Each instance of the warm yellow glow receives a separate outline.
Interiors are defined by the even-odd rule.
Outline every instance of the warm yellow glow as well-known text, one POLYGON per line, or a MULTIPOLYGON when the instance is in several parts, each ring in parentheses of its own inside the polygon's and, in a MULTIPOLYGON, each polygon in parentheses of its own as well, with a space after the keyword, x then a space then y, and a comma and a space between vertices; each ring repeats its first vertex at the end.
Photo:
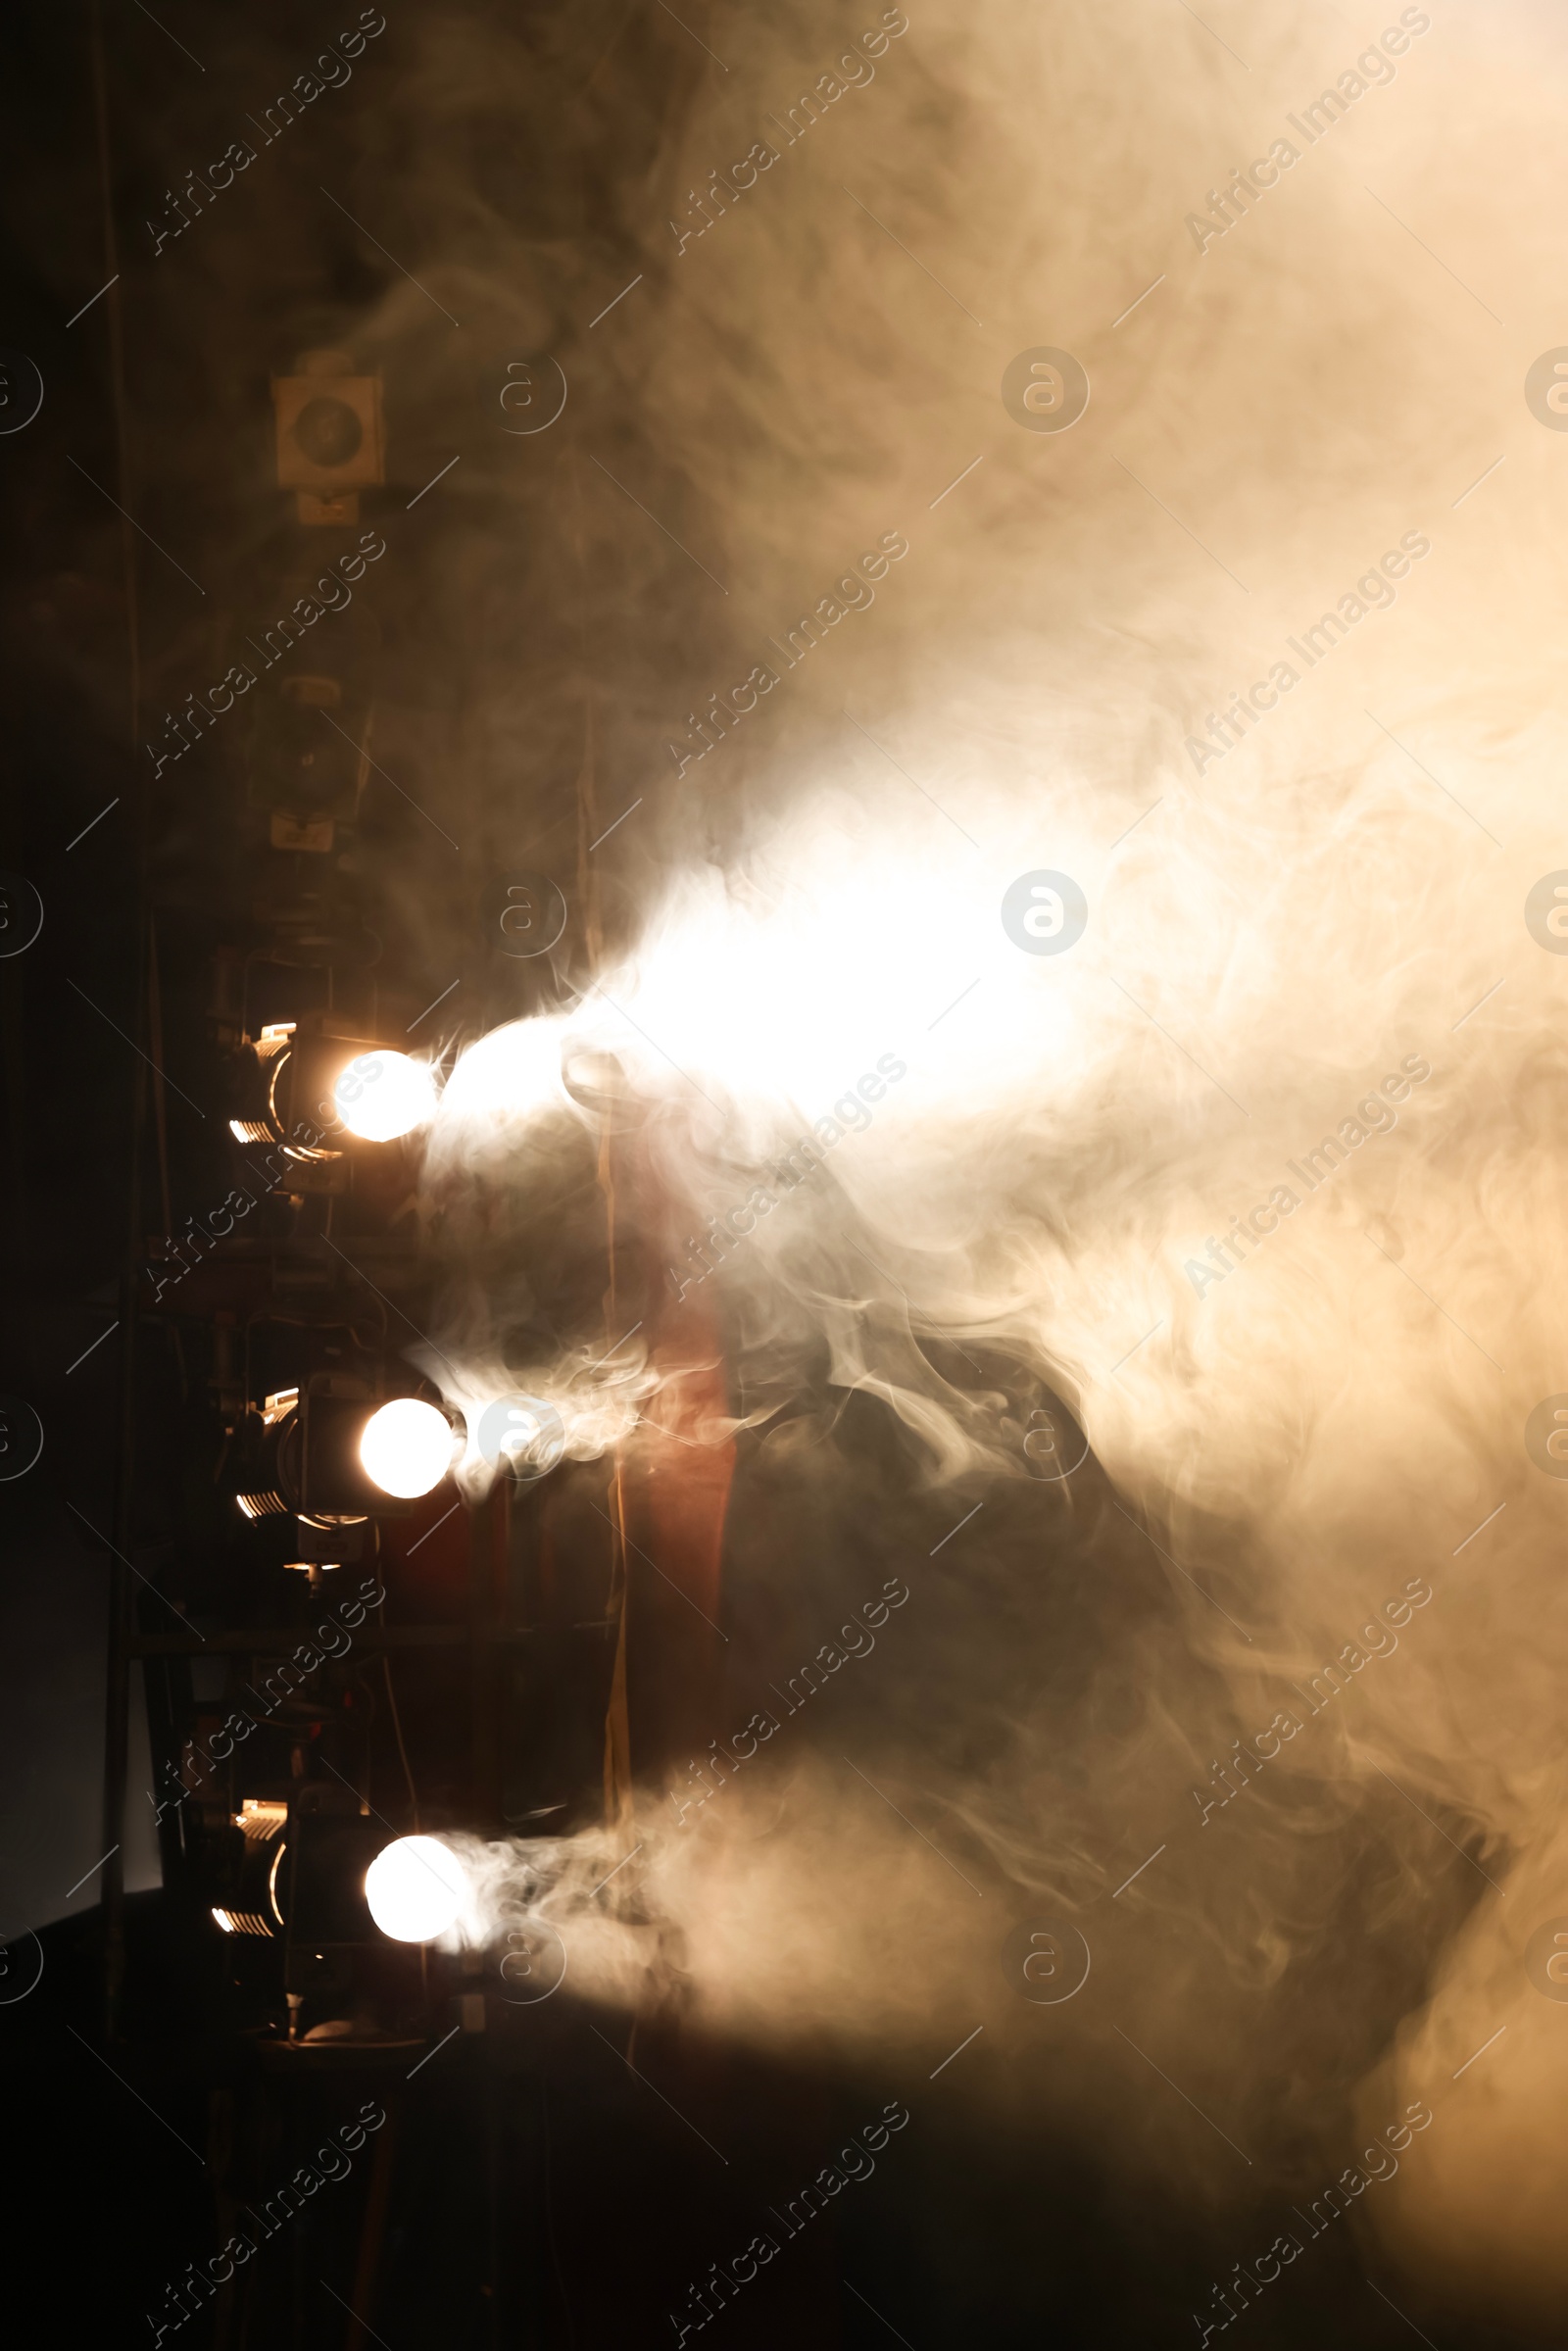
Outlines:
POLYGON ((369 1866, 365 1883, 366 1898, 375 1924, 388 1938, 406 1942, 427 1942, 443 1935, 456 1921, 470 1895, 467 1879, 456 1856, 436 1838, 418 1836, 401 1838, 386 1847, 369 1866))
POLYGON ((258 1493, 236 1494, 234 1498, 239 1509, 246 1518, 252 1520, 282 1513, 285 1505, 281 1497, 271 1491, 258 1493))
POLYGON ((445 1123, 455 1118, 471 1123, 529 1116, 541 1108, 562 1106, 566 1101, 562 1084, 562 1042, 564 1025, 559 1016, 540 1016, 507 1023, 464 1051, 441 1097, 445 1123))
MULTIPOLYGON (((1080 880, 1099 925, 1107 864, 1064 778, 1035 822, 1000 824, 992 851, 950 854, 943 815, 901 816, 895 838, 868 840, 831 804, 808 804, 758 853, 755 872, 727 879, 706 870, 677 877, 629 956, 567 1012, 511 1022, 465 1050, 443 1091, 430 1142, 434 1166, 467 1171, 544 1132, 546 1117, 571 1105, 561 1076, 605 1055, 619 1063, 633 1094, 671 1101, 700 1128, 720 1102, 726 1149, 766 1154, 824 1116, 886 1055, 920 1064, 920 1085, 892 1095, 872 1121, 874 1140, 854 1154, 861 1168, 906 1147, 912 1125, 938 1139, 942 1121, 1009 1115, 1022 1089, 1048 1090, 1054 1115, 1066 1119, 1137 1010, 1089 971, 1082 951, 1059 958, 1022 954, 1002 925, 1001 901, 1022 870, 1050 866, 1080 880)), ((1202 907, 1203 874, 1182 884, 1182 906, 1202 907)))
POLYGON ((249 1838, 270 1840, 287 1824, 288 1804, 278 1800, 244 1798, 239 1812, 230 1816, 232 1826, 240 1828, 249 1838))
POLYGON ((272 1931, 265 1919, 253 1913, 234 1911, 213 1906, 211 1916, 224 1934, 235 1934, 270 1938, 272 1931))
POLYGON ((452 1427, 437 1407, 416 1398, 399 1398, 382 1406, 369 1418, 361 1440, 360 1460, 368 1476, 384 1492, 399 1498, 412 1499, 429 1493, 446 1474, 455 1452, 452 1427))
POLYGON ((367 1141, 387 1142, 407 1135, 432 1118, 436 1107, 436 1090, 429 1066, 401 1053, 387 1049, 359 1056, 342 1071, 334 1085, 333 1100, 339 1118, 352 1134, 367 1141))

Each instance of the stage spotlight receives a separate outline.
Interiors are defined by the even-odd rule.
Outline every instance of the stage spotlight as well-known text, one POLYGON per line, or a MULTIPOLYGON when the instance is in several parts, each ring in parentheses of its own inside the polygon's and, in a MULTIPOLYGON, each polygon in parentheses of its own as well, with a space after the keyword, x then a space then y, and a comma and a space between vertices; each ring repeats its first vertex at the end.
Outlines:
POLYGON ((290 1389, 268 1396, 264 1411, 250 1410, 237 1436, 231 1470, 239 1509, 252 1520, 292 1512, 312 1539, 293 1551, 296 1561, 333 1563, 342 1556, 342 1530, 375 1517, 407 1515, 407 1504, 437 1487, 466 1441, 445 1413, 430 1401, 408 1396, 381 1402, 368 1381, 340 1373, 316 1373, 301 1391, 290 1389))
POLYGON ((210 1916, 223 1934, 273 1940, 286 1925, 278 1897, 279 1871, 287 1851, 288 1804, 282 1800, 245 1798, 225 1829, 212 1833, 204 1847, 215 1876, 209 1890, 221 1896, 221 1901, 210 1904, 210 1916))
POLYGON ((366 1874, 365 1894, 373 1922, 388 1939, 416 1943, 433 1941, 453 1926, 469 1899, 468 1879, 455 1855, 435 1837, 416 1836, 398 1839, 381 1850, 366 1874))
POLYGON ((392 1400, 370 1415, 360 1441, 359 1459, 367 1475, 384 1493, 401 1499, 414 1499, 430 1492, 447 1473, 454 1456, 454 1432, 445 1415, 429 1402, 408 1397, 392 1400))
POLYGON ((437 1098, 430 1067, 398 1051, 386 1050, 359 1055, 336 1078, 332 1099, 340 1121, 354 1136, 369 1142, 391 1142, 409 1134, 434 1117, 437 1098))
POLYGON ((270 1023, 242 1048, 235 1059, 236 1113, 228 1122, 236 1142, 276 1147, 297 1169, 329 1171, 342 1159, 340 1145, 349 1140, 382 1145, 402 1140, 434 1118, 437 1102, 436 1081, 428 1064, 342 1028, 330 1014, 311 1013, 297 1022, 270 1023))

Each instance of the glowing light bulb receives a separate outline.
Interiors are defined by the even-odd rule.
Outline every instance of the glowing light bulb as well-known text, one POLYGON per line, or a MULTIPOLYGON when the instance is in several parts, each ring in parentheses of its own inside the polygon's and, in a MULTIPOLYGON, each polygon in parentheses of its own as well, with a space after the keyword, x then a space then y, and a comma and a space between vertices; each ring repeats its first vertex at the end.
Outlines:
POLYGON ((429 1493, 448 1472, 456 1445, 451 1425, 435 1406, 416 1398, 399 1398, 382 1406, 369 1417, 360 1441, 360 1461, 367 1474, 382 1491, 400 1499, 412 1499, 429 1493))
POLYGON ((376 1927, 390 1939, 417 1943, 434 1940, 452 1927, 468 1900, 469 1886, 464 1868, 449 1848, 432 1837, 416 1836, 401 1838, 386 1846, 369 1866, 365 1881, 366 1899, 376 1927))
POLYGON ((438 1098, 429 1066, 400 1052, 385 1050, 360 1055, 341 1072, 334 1085, 333 1101, 338 1116, 351 1133, 364 1140, 381 1142, 394 1141, 433 1118, 438 1098))

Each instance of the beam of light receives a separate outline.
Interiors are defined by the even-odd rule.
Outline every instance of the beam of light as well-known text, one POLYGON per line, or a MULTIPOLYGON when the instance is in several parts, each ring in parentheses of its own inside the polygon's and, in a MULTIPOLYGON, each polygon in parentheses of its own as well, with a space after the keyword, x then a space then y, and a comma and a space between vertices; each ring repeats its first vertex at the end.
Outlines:
POLYGON ((436 1088, 428 1065, 395 1050, 381 1050, 356 1057, 335 1079, 333 1101, 338 1116, 351 1133, 363 1140, 384 1142, 400 1139, 431 1121, 436 1109, 436 1088))

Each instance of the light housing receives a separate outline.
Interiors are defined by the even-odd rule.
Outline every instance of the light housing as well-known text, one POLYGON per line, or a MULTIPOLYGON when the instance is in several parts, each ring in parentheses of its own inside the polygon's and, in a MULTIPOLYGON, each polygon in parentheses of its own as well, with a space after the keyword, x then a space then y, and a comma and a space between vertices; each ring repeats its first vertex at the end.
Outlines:
POLYGON ((360 1527, 368 1518, 407 1516, 415 1499, 432 1491, 454 1464, 462 1444, 447 1412, 425 1398, 409 1396, 388 1399, 365 1379, 339 1372, 318 1372, 300 1389, 270 1394, 262 1410, 250 1410, 239 1434, 239 1462, 233 1474, 236 1505, 252 1520, 295 1513, 302 1534, 294 1560, 334 1564, 343 1553, 340 1531, 360 1527))
POLYGON ((359 491, 385 482, 385 441, 380 377, 356 372, 352 354, 339 350, 314 349, 299 356, 293 374, 271 378, 278 485, 295 491, 301 524, 352 526, 359 520, 359 491))
POLYGON ((312 1013, 299 1020, 270 1023, 240 1049, 237 1064, 237 1102, 228 1127, 236 1142, 277 1149, 296 1170, 333 1167, 349 1143, 388 1144, 403 1140, 433 1119, 438 1100, 430 1065, 345 1027, 328 1014, 312 1013))
POLYGON ((223 1934, 274 1940, 285 1927, 284 1915, 278 1900, 278 1876, 287 1848, 288 1805, 284 1800, 244 1798, 221 1837, 218 1882, 210 1888, 222 1898, 209 1906, 212 1919, 223 1934))

